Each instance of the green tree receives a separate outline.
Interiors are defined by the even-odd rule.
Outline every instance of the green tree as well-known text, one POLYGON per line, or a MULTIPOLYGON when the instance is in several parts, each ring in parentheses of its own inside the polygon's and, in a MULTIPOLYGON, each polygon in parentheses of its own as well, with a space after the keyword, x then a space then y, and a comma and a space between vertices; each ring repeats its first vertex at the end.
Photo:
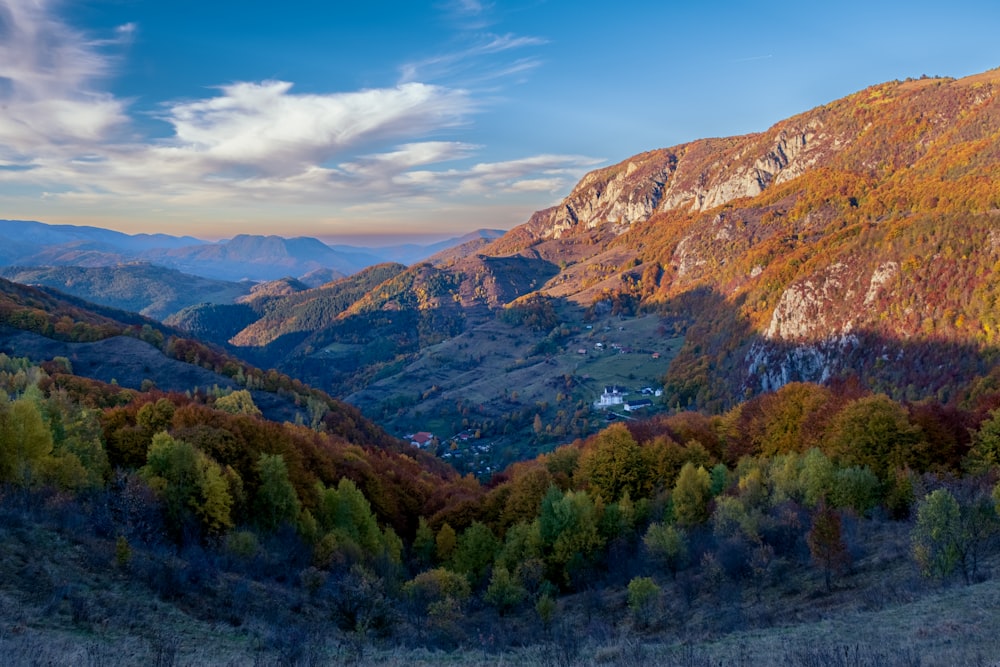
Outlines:
POLYGON ((979 429, 972 435, 972 446, 964 463, 965 468, 970 472, 975 473, 985 472, 1000 465, 1000 407, 990 413, 989 417, 981 423, 979 429))
POLYGON ((180 538, 186 520, 193 512, 194 500, 199 490, 199 472, 196 452, 193 446, 186 442, 174 438, 164 431, 154 435, 147 453, 147 463, 139 472, 164 501, 167 524, 176 538, 180 538))
POLYGON ((908 467, 916 467, 922 436, 921 430, 910 422, 907 411, 886 395, 878 394, 857 399, 843 408, 834 418, 831 425, 830 446, 840 460, 849 465, 862 467, 867 466, 881 479, 887 479, 892 470, 908 467))
POLYGON ((499 543, 489 527, 475 520, 459 537, 451 559, 451 565, 454 570, 469 577, 471 584, 475 586, 482 582, 488 569, 492 564, 499 547, 499 543))
POLYGON ((53 449, 52 433, 46 424, 36 403, 28 398, 20 398, 11 404, 4 393, 0 391, 0 481, 7 481, 22 486, 28 486, 34 483, 39 472, 45 464, 53 449))
POLYGON ((255 498, 256 519, 263 530, 274 531, 284 523, 294 523, 299 516, 300 502, 294 487, 289 480, 287 466, 282 455, 278 454, 270 455, 262 453, 258 458, 255 468, 259 479, 259 484, 255 498))
POLYGON ((571 584, 575 575, 598 559, 604 547, 604 540, 599 531, 600 511, 586 491, 568 491, 564 493, 552 486, 543 500, 539 520, 540 537, 545 548, 548 564, 562 579, 566 584, 571 584))
POLYGON ((547 594, 543 594, 537 600, 535 606, 535 610, 542 625, 545 630, 549 630, 557 610, 557 604, 553 598, 547 594))
POLYGON ((317 482, 318 503, 316 509, 316 518, 322 531, 334 533, 339 543, 350 543, 360 549, 367 557, 372 558, 384 552, 384 536, 373 513, 369 502, 353 482, 345 477, 340 479, 335 489, 326 488, 317 482))
POLYGON ((210 534, 220 534, 232 528, 233 524, 231 513, 233 503, 228 484, 219 465, 200 452, 196 462, 197 470, 197 495, 193 502, 195 513, 204 529, 210 534))
POLYGON ((147 433, 150 438, 155 434, 169 429, 174 414, 176 409, 172 402, 164 398, 159 400, 154 403, 148 403, 142 406, 136 415, 136 425, 142 430, 147 433))
POLYGON ((648 627, 654 621, 660 604, 661 589, 651 577, 635 577, 628 583, 627 604, 637 625, 641 627, 648 627))
POLYGON ((232 501, 227 480, 218 464, 187 442, 175 439, 164 431, 154 436, 147 454, 147 463, 139 472, 164 500, 167 523, 178 539, 190 518, 196 519, 202 530, 208 534, 220 534, 233 526, 231 515, 232 501))
POLYGON ((832 462, 821 450, 814 448, 808 451, 803 458, 799 481, 805 503, 811 507, 815 507, 825 498, 829 495, 832 488, 834 469, 832 462))
POLYGON ((75 472, 67 477, 53 479, 60 487, 72 489, 102 487, 110 473, 107 453, 102 442, 102 432, 98 411, 84 408, 73 402, 65 391, 55 390, 41 405, 44 417, 52 431, 53 443, 52 457, 57 468, 69 469, 75 472))
POLYGON ((527 592, 522 584, 510 572, 506 567, 498 566, 494 569, 484 597, 486 601, 496 607, 501 616, 522 603, 527 596, 527 592))
POLYGON ((729 471, 724 464, 720 463, 712 467, 710 472, 711 484, 710 492, 712 497, 717 497, 725 491, 729 483, 729 471))
POLYGON ((993 499, 987 490, 979 488, 973 481, 958 487, 955 494, 946 489, 938 489, 927 495, 918 507, 916 524, 913 535, 914 556, 926 577, 945 578, 958 566, 967 585, 978 578, 978 567, 983 554, 991 549, 1000 533, 1000 522, 993 499))
POLYGON ((937 489, 926 496, 917 509, 917 520, 912 536, 914 557, 925 576, 942 579, 950 575, 954 570, 959 560, 960 524, 960 511, 958 503, 947 489, 937 489))
POLYGON ((454 530, 448 523, 444 523, 439 530, 435 540, 436 552, 437 559, 441 562, 445 562, 450 559, 457 545, 457 535, 454 530))
POLYGON ((850 467, 834 471, 830 500, 835 506, 843 508, 850 508, 860 516, 864 516, 868 511, 879 505, 882 496, 880 480, 866 467, 850 467))
POLYGON ((708 518, 708 504, 711 497, 711 481, 709 473, 701 466, 696 467, 689 462, 682 467, 675 484, 672 496, 675 518, 678 524, 685 527, 693 526, 705 522, 708 518))
POLYGON ((641 498, 649 495, 651 485, 645 459, 639 446, 627 428, 621 424, 615 424, 602 431, 595 439, 592 449, 582 455, 580 465, 581 472, 585 478, 589 480, 589 490, 594 495, 600 495, 606 502, 616 502, 626 491, 633 498, 641 498))
POLYGON ((467 577, 443 568, 438 568, 419 574, 403 586, 403 592, 414 606, 418 617, 428 616, 436 623, 450 623, 458 620, 471 594, 470 586, 467 577))
POLYGON ((543 546, 540 531, 540 524, 537 519, 531 522, 519 522, 508 529, 496 559, 497 564, 513 571, 521 564, 531 559, 541 558, 543 546))
POLYGON ((427 521, 422 515, 418 520, 418 527, 416 531, 412 547, 412 551, 415 558, 420 564, 427 565, 432 564, 436 548, 434 534, 427 521))
POLYGON ((675 580, 678 571, 684 567, 688 557, 688 553, 686 536, 683 530, 669 524, 654 523, 649 526, 643 540, 644 544, 651 557, 669 571, 675 580))

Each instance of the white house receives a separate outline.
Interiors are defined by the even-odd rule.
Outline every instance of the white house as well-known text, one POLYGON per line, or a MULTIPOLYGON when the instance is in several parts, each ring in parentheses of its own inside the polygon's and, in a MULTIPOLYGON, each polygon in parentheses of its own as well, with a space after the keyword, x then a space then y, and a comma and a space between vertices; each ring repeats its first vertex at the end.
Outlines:
POLYGON ((614 385, 605 386, 602 394, 594 404, 595 408, 600 409, 624 404, 624 397, 627 392, 626 388, 614 385))

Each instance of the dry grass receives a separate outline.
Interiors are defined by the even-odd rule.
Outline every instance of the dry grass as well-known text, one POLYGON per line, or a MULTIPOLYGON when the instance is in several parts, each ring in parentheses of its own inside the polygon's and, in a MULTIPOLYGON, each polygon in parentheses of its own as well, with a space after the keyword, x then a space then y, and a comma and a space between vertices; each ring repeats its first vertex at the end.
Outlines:
MULTIPOLYGON (((221 572, 214 579, 176 595, 159 596, 141 568, 167 568, 176 556, 148 554, 137 548, 127 572, 115 566, 113 540, 90 537, 73 525, 41 527, 33 516, 8 510, 0 514, 0 665, 156 665, 492 665, 635 666, 651 664, 708 667, 759 665, 766 667, 930 667, 950 665, 1000 666, 1000 579, 989 579, 971 586, 933 584, 920 579, 908 557, 908 525, 899 523, 863 522, 849 529, 856 560, 852 570, 836 580, 833 593, 825 593, 821 575, 805 564, 778 563, 759 592, 745 582, 699 587, 686 598, 681 583, 659 576, 664 593, 658 615, 640 632, 630 618, 622 587, 608 582, 602 588, 561 598, 552 630, 542 631, 530 608, 500 621, 489 608, 474 606, 461 619, 457 643, 464 648, 444 652, 415 647, 414 630, 404 619, 389 638, 360 637, 339 631, 328 613, 311 606, 294 583, 240 580, 237 574, 221 572)), ((986 572, 1000 568, 1000 553, 984 563, 986 572)))

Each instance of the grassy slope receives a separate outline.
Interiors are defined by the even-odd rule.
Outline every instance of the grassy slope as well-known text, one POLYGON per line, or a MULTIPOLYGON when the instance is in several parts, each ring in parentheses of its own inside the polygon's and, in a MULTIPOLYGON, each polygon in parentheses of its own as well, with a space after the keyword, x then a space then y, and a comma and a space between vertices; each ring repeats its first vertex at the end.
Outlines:
MULTIPOLYGON (((44 509, 24 504, 24 499, 6 489, 0 523, 0 651, 5 665, 245 664, 536 665, 774 665, 996 665, 996 638, 1000 632, 1000 580, 992 579, 969 586, 941 586, 921 580, 909 558, 906 524, 872 526, 854 534, 856 564, 825 593, 820 575, 810 567, 793 565, 770 573, 759 597, 749 586, 735 592, 731 582, 702 589, 686 601, 677 584, 659 577, 664 593, 659 611, 647 628, 638 629, 627 610, 623 591, 585 592, 561 599, 553 630, 544 633, 530 608, 499 622, 489 611, 474 606, 462 623, 481 638, 484 650, 443 652, 359 640, 356 634, 339 631, 323 607, 311 599, 295 576, 279 582, 275 570, 253 578, 242 576, 221 561, 208 568, 197 551, 180 555, 136 549, 126 567, 117 563, 114 538, 89 537, 77 511, 58 507, 59 497, 49 497, 44 509)), ((983 570, 1000 566, 995 555, 983 570)))

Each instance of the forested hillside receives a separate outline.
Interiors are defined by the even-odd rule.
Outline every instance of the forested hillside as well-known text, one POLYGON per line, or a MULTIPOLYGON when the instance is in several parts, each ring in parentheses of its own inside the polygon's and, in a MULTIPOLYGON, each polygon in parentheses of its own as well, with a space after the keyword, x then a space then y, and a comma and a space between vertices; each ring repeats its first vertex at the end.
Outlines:
MULTIPOLYGON (((601 650, 623 665, 637 649, 648 659, 681 659, 677 643, 744 632, 777 633, 790 624, 805 631, 822 613, 849 621, 857 613, 880 614, 937 604, 942 586, 968 587, 963 600, 990 600, 1000 544, 1000 394, 992 374, 960 403, 899 402, 851 380, 829 385, 791 383, 713 416, 688 411, 614 426, 499 473, 486 485, 381 432, 355 411, 272 371, 263 373, 147 322, 124 323, 53 294, 5 282, 2 313, 8 346, 31 334, 70 346, 120 338, 159 348, 235 383, 170 392, 92 380, 78 374, 91 365, 81 347, 50 359, 0 356, 0 539, 5 547, 0 598, 18 630, 2 647, 21 662, 39 651, 59 662, 71 655, 55 637, 81 632, 101 655, 127 638, 142 659, 241 660, 251 655, 339 661, 402 646, 411 651, 483 647, 531 662, 576 661, 601 650), (303 409, 294 422, 268 422, 254 398, 263 389, 286 396, 303 409), (199 652, 187 643, 201 623, 221 627, 221 635, 199 652), (41 564, 25 556, 45 543, 55 543, 41 564)), ((892 627, 889 641, 867 636, 852 646, 859 658, 909 665, 915 649, 936 664, 971 661, 992 645, 991 620, 956 627, 952 646, 933 645, 892 627)), ((820 641, 784 640, 783 665, 830 659, 844 649, 836 636, 820 641)), ((529 325, 548 311, 533 305, 512 318, 529 325)), ((749 660, 775 655, 763 642, 742 648, 749 660)), ((687 657, 706 661, 713 652, 706 644, 687 657)))
POLYGON ((217 281, 181 273, 177 271, 147 264, 131 264, 111 267, 0 267, 0 276, 22 284, 49 286, 91 302, 138 313, 161 321, 186 308, 198 304, 229 304, 250 292, 250 284, 217 281))
POLYGON ((565 200, 470 254, 458 252, 389 276, 366 275, 364 283, 343 282, 267 302, 269 310, 247 325, 247 310, 216 310, 231 326, 197 326, 262 365, 272 366, 348 399, 401 434, 422 430, 479 432, 492 451, 511 450, 517 458, 559 443, 560 437, 589 435, 597 426, 587 411, 604 384, 662 385, 661 408, 725 411, 741 401, 795 381, 856 381, 899 400, 962 400, 980 379, 989 375, 996 359, 1000 200, 994 177, 1000 152, 1000 74, 995 70, 963 79, 926 78, 880 84, 780 122, 762 133, 699 141, 643 153, 586 175, 565 200), (591 362, 597 344, 635 350, 639 346, 601 335, 623 326, 623 317, 644 333, 655 318, 662 342, 641 345, 666 362, 654 380, 631 368, 597 368, 591 362), (548 314, 525 327, 510 311, 535 303, 548 314), (505 381, 486 388, 470 363, 505 381), (518 373, 528 367, 539 382, 529 382, 518 373), (427 413, 450 416, 428 425, 427 413))

